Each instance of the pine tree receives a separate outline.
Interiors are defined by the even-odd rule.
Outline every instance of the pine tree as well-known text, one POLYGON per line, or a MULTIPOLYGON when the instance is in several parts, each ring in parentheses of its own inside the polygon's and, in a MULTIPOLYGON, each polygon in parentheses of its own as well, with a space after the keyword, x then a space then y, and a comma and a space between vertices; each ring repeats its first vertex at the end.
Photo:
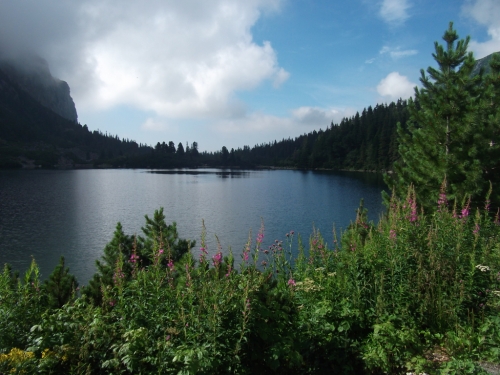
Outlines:
POLYGON ((112 286, 115 267, 121 252, 122 257, 125 261, 123 265, 124 269, 124 274, 130 276, 132 270, 132 266, 128 260, 133 253, 134 243, 134 238, 125 234, 120 222, 118 222, 111 242, 106 245, 104 249, 104 253, 101 259, 96 261, 97 272, 89 282, 88 286, 83 289, 83 294, 95 304, 99 306, 102 302, 102 287, 112 286))
POLYGON ((44 282, 43 287, 46 299, 47 306, 51 308, 60 308, 74 297, 77 286, 78 288, 78 283, 74 275, 69 274, 69 268, 65 267, 65 260, 63 256, 61 256, 59 263, 49 277, 49 279, 44 282))
POLYGON ((145 215, 146 224, 141 229, 144 236, 137 237, 126 235, 123 231, 121 223, 117 223, 113 238, 106 246, 101 260, 96 261, 97 272, 89 282, 88 286, 82 292, 96 305, 102 304, 102 288, 113 287, 117 262, 122 258, 121 273, 125 282, 132 279, 134 267, 138 265, 142 267, 149 267, 154 261, 155 253, 162 249, 164 254, 163 261, 166 266, 169 261, 177 262, 194 246, 195 242, 179 238, 175 221, 170 225, 166 224, 163 209, 155 210, 152 219, 145 215))
MULTIPOLYGON (((496 210, 500 207, 500 106, 500 53, 495 53, 490 61, 490 73, 485 79, 485 85, 484 98, 479 112, 472 116, 471 120, 476 126, 481 128, 481 132, 475 132, 476 143, 483 145, 477 151, 482 161, 483 173, 484 180, 492 182, 493 190, 490 197, 491 203, 496 210)), ((489 185, 484 188, 489 188, 489 185)))
POLYGON ((446 180, 448 199, 456 199, 460 202, 469 196, 476 197, 483 192, 487 183, 483 178, 479 149, 484 146, 473 136, 482 129, 469 119, 480 109, 484 91, 482 74, 472 76, 475 60, 472 53, 467 51, 470 37, 460 40, 450 21, 449 27, 444 34, 443 39, 446 43, 445 47, 435 42, 435 52, 433 56, 438 65, 438 69, 428 67, 427 74, 421 69, 421 77, 422 89, 415 88, 415 100, 409 99, 409 109, 410 117, 406 131, 398 123, 399 148, 400 160, 394 164, 395 175, 390 178, 386 175, 386 181, 400 198, 405 197, 409 184, 414 186, 419 200, 426 208, 434 207, 441 184, 446 180))
MULTIPOLYGON (((148 215, 145 215, 146 225, 141 229, 145 237, 140 236, 139 239, 138 253, 146 260, 153 260, 153 252, 160 248, 164 249, 166 256, 166 260, 177 261, 195 245, 194 241, 190 245, 188 240, 179 239, 176 223, 174 221, 171 225, 167 225, 165 221, 164 210, 162 206, 159 210, 155 210, 153 218, 149 218, 148 215)), ((147 263, 143 265, 149 265, 147 263)))

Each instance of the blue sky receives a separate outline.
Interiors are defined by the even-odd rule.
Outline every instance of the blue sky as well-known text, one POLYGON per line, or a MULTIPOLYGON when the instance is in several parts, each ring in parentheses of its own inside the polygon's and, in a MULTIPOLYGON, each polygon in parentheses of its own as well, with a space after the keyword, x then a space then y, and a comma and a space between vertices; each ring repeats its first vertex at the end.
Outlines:
POLYGON ((81 123, 96 129, 152 145, 159 141, 198 142, 200 150, 220 150, 222 146, 234 148, 293 137, 327 126, 368 106, 409 97, 419 82, 420 69, 435 66, 432 56, 435 41, 440 41, 449 21, 453 21, 460 37, 471 36, 470 49, 478 58, 500 50, 500 0, 355 0, 351 1, 287 0, 187 0, 180 2, 153 0, 143 2, 100 0, 27 0, 0 2, 0 50, 33 50, 47 60, 53 74, 69 83, 81 123))

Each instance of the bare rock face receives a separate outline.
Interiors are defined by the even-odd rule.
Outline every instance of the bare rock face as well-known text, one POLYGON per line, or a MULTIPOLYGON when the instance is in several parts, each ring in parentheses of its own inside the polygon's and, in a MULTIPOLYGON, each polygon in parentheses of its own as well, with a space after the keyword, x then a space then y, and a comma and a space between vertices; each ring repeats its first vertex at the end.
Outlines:
POLYGON ((44 106, 63 117, 76 123, 78 118, 75 104, 70 94, 70 89, 67 83, 52 76, 47 62, 39 56, 29 54, 12 58, 5 58, 0 60, 0 69, 14 82, 36 100, 44 106))

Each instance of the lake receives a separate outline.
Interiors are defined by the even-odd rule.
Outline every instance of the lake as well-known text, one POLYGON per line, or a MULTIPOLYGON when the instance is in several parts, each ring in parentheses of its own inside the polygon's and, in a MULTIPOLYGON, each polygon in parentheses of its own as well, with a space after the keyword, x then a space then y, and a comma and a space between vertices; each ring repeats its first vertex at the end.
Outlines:
POLYGON ((104 247, 112 238, 116 224, 120 221, 126 234, 141 234, 141 227, 145 224, 144 215, 153 216, 154 210, 163 206, 167 224, 176 221, 180 237, 195 240, 198 244, 193 250, 196 256, 199 252, 203 219, 207 229, 208 251, 214 255, 216 251, 215 235, 219 237, 224 253, 231 247, 238 260, 251 231, 253 242, 263 221, 265 228, 263 246, 268 246, 276 240, 284 240, 287 232, 293 230, 307 242, 314 227, 319 230, 331 245, 333 238, 332 230, 334 224, 338 231, 355 219, 355 211, 363 197, 371 220, 377 221, 384 208, 381 202, 381 191, 385 188, 381 176, 373 173, 279 170, 182 169, 174 170, 32 170, 0 171, 0 264, 10 263, 15 270, 25 271, 33 256, 39 265, 42 278, 46 278, 57 264, 61 255, 65 256, 66 264, 82 285, 86 284, 95 272, 95 260, 101 256, 104 247))

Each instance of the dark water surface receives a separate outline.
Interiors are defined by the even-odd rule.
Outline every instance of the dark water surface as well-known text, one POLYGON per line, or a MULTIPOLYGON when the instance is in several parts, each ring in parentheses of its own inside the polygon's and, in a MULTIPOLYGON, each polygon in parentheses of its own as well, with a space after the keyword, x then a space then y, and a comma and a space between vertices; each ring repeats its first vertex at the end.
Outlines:
POLYGON ((359 172, 324 172, 277 170, 250 170, 187 169, 181 170, 78 170, 56 171, 44 170, 22 171, 0 171, 0 264, 9 263, 17 270, 25 271, 33 255, 40 267, 42 278, 46 278, 58 262, 60 255, 64 255, 71 272, 77 277, 81 285, 87 283, 95 271, 95 260, 101 256, 104 246, 111 240, 116 223, 120 220, 126 234, 141 234, 140 228, 145 224, 144 215, 152 216, 156 208, 164 207, 167 223, 176 221, 180 237, 197 241, 194 251, 198 254, 203 218, 206 225, 210 253, 216 253, 215 233, 219 238, 225 253, 231 247, 238 260, 251 230, 254 241, 263 219, 265 228, 264 246, 269 246, 275 239, 284 240, 286 232, 293 230, 307 240, 314 227, 320 230, 328 243, 332 243, 332 228, 346 228, 354 218, 360 199, 364 198, 370 219, 376 221, 382 212, 381 191, 385 187, 379 175, 359 172))

